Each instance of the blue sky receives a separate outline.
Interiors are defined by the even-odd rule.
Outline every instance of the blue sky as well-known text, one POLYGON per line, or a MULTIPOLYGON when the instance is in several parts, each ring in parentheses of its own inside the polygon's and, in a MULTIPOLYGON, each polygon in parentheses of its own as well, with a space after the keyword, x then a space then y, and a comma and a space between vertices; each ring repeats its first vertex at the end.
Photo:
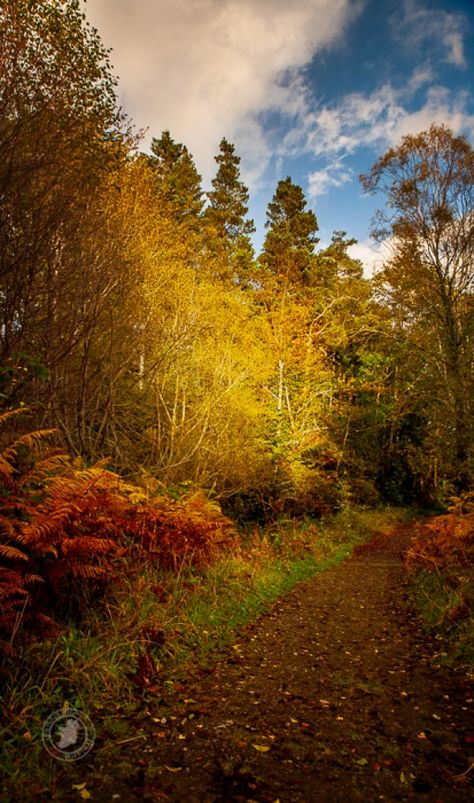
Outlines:
POLYGON ((174 139, 188 145, 207 189, 215 171, 214 157, 223 136, 233 142, 241 159, 242 175, 251 192, 251 212, 257 227, 255 242, 258 250, 264 237, 265 210, 279 179, 289 176, 302 187, 318 219, 322 246, 329 242, 332 231, 342 229, 360 242, 352 251, 369 266, 378 257, 369 239, 370 221, 379 201, 363 196, 358 179, 387 148, 398 143, 404 135, 427 129, 431 123, 445 123, 474 141, 474 0, 89 0, 85 6, 88 18, 98 29, 105 45, 113 49, 111 59, 119 78, 120 101, 137 126, 145 130, 143 149, 166 128, 174 139))

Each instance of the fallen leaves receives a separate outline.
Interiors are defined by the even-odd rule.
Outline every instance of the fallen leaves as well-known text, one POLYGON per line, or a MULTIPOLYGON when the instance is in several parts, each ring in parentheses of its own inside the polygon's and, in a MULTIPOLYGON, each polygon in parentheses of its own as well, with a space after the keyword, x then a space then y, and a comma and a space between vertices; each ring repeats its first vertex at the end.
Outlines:
POLYGON ((82 800, 87 800, 91 799, 91 794, 86 788, 86 783, 81 783, 83 784, 75 784, 72 788, 77 790, 82 800))

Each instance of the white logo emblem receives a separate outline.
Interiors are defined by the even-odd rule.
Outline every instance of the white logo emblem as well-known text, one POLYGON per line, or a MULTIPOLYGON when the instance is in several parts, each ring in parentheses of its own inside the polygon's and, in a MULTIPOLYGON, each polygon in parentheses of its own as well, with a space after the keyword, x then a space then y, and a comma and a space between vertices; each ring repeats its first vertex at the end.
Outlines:
POLYGON ((64 710, 58 710, 52 713, 45 722, 42 729, 42 739, 44 747, 54 757, 61 760, 72 761, 82 759, 91 749, 95 740, 95 730, 89 717, 77 709, 64 710))

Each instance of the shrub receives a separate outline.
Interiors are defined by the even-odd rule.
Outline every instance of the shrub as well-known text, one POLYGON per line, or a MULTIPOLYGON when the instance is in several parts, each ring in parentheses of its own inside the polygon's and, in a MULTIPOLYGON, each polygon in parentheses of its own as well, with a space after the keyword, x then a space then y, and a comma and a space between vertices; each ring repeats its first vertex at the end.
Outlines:
MULTIPOLYGON (((153 561, 165 569, 177 570, 184 564, 206 564, 234 538, 231 522, 223 516, 218 505, 209 501, 203 494, 192 494, 180 500, 173 500, 162 495, 150 499, 148 490, 126 482, 116 474, 106 469, 104 461, 85 469, 78 461, 52 450, 45 451, 43 441, 52 431, 38 431, 23 435, 13 440, 0 455, 0 491, 3 503, 0 518, 0 635, 11 645, 21 625, 23 630, 34 627, 37 636, 56 629, 57 621, 71 616, 79 622, 91 603, 102 595, 116 576, 116 557, 132 552, 138 561, 153 561)), ((4 424, 16 411, 0 416, 0 424, 4 424)))

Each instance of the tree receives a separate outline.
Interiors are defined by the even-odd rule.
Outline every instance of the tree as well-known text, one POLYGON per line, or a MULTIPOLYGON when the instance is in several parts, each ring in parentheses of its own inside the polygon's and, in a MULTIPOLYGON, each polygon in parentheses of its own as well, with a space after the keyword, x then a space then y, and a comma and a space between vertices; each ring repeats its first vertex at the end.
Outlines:
POLYGON ((313 273, 313 284, 318 285, 333 286, 336 282, 348 279, 358 280, 363 278, 363 270, 362 263, 358 260, 352 258, 348 253, 348 248, 358 242, 355 238, 347 239, 345 231, 334 231, 332 236, 330 245, 318 253, 315 263, 315 267, 313 273))
POLYGON ((195 223, 203 208, 203 195, 201 187, 201 177, 198 173, 191 155, 186 146, 173 140, 169 131, 164 130, 160 139, 153 138, 151 148, 152 154, 147 158, 156 176, 158 192, 161 198, 169 204, 172 212, 179 223, 185 221, 195 223))
POLYGON ((211 249, 215 250, 215 256, 224 264, 220 266, 234 281, 243 282, 247 279, 253 262, 253 248, 249 237, 255 230, 254 221, 247 218, 249 194, 247 188, 240 179, 240 158, 235 153, 235 146, 223 137, 219 146, 219 153, 215 158, 218 168, 216 176, 212 181, 212 190, 207 194, 209 202, 205 215, 211 249))
POLYGON ((394 335, 404 339, 409 352, 418 356, 417 395, 422 394, 424 410, 432 431, 436 431, 438 455, 458 490, 466 489, 472 481, 473 385, 474 331, 474 150, 464 137, 454 135, 448 127, 432 125, 430 129, 415 136, 405 136, 398 147, 392 148, 376 162, 369 173, 361 178, 365 190, 374 193, 382 190, 387 196, 387 210, 378 216, 378 227, 373 233, 378 239, 391 238, 393 255, 378 278, 379 294, 392 312, 394 335))
MULTIPOLYGON (((40 0, 28 3, 23 0, 6 0, 0 6, 0 337, 3 361, 15 361, 15 354, 26 353, 36 360, 38 340, 50 338, 49 326, 51 315, 61 311, 64 298, 54 288, 65 287, 73 267, 62 259, 64 244, 78 226, 82 214, 105 174, 123 158, 130 141, 122 131, 124 120, 116 104, 115 80, 111 74, 108 54, 95 31, 85 21, 77 0, 40 0)), ((67 331, 73 333, 75 319, 67 331)))
POLYGON ((318 227, 316 216, 311 210, 306 209, 307 203, 302 188, 293 183, 291 177, 279 182, 272 200, 268 205, 266 226, 268 230, 260 259, 261 265, 271 273, 296 283, 308 284, 313 266, 314 248, 318 241, 316 234, 318 227))

